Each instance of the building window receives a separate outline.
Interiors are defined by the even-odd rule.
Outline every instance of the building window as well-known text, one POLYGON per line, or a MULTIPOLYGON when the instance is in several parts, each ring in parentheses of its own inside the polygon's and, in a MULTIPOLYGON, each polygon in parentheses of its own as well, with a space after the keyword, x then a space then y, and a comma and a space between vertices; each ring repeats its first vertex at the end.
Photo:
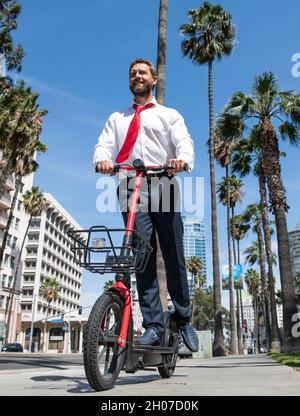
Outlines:
POLYGON ((12 276, 9 276, 8 281, 8 283, 7 287, 10 288, 11 288, 12 284, 12 276))
POLYGON ((13 237, 13 241, 12 246, 13 249, 16 249, 17 241, 17 237, 13 237))
POLYGON ((35 234, 37 233, 33 234, 29 234, 28 236, 28 240, 31 241, 38 241, 39 237, 39 234, 35 234))
POLYGON ((6 283, 7 275, 5 274, 3 274, 2 281, 2 287, 5 287, 6 283))
POLYGON ((19 226, 20 220, 19 218, 16 218, 15 223, 15 230, 19 230, 19 226))
POLYGON ((15 266, 15 257, 13 256, 11 256, 10 261, 10 267, 13 269, 15 266))
POLYGON ((21 211, 22 204, 21 200, 18 200, 17 209, 19 211, 21 211))

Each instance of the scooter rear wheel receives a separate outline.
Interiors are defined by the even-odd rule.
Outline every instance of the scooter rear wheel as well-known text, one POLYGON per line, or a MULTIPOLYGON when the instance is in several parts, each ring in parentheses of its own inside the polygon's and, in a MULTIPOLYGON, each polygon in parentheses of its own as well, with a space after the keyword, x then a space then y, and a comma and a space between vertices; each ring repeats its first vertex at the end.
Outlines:
POLYGON ((83 352, 84 366, 87 379, 91 387, 97 391, 107 390, 113 387, 122 367, 124 361, 126 348, 120 348, 117 343, 117 339, 120 332, 124 305, 123 299, 115 293, 107 293, 100 296, 96 302, 90 314, 87 325, 84 337, 83 352))

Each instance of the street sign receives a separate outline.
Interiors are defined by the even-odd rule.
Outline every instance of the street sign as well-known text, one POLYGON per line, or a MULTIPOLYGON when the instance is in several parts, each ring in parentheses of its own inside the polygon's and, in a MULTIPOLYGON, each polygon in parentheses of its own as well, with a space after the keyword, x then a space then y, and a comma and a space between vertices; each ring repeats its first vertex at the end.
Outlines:
POLYGON ((62 336, 50 336, 50 341, 63 341, 64 337, 62 336))
MULTIPOLYGON (((242 274, 243 268, 241 264, 236 264, 234 265, 233 266, 233 271, 234 287, 235 289, 239 288, 243 289, 243 283, 242 274)), ((229 289, 229 265, 223 265, 222 268, 222 289, 225 290, 229 289)))

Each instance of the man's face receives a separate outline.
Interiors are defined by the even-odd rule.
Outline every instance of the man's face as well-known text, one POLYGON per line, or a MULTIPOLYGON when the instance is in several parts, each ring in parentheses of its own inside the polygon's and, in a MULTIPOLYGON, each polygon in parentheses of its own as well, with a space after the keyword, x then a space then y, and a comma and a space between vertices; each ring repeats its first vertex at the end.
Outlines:
POLYGON ((131 68, 129 76, 130 80, 130 89, 134 96, 148 96, 152 90, 153 86, 157 83, 157 78, 152 75, 150 68, 147 64, 141 63, 137 63, 131 68))

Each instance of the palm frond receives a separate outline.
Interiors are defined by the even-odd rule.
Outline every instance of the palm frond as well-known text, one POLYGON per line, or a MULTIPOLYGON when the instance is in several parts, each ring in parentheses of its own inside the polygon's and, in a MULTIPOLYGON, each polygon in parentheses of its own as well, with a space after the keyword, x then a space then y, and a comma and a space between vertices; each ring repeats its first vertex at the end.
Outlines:
POLYGON ((299 146, 300 142, 300 126, 296 126, 296 125, 288 121, 284 121, 279 127, 278 129, 281 136, 284 141, 289 141, 291 145, 295 146, 299 146))

